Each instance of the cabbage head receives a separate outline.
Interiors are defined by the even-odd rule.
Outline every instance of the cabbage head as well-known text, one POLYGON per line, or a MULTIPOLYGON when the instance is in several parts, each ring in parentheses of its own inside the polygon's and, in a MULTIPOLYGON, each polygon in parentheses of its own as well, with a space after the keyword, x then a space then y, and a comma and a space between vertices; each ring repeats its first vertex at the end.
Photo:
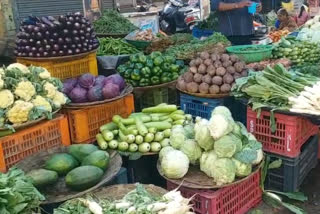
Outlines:
POLYGON ((236 152, 240 148, 241 140, 236 137, 233 135, 227 135, 222 137, 214 143, 214 150, 219 158, 231 158, 236 152))
POLYGON ((188 158, 191 164, 197 164, 202 154, 202 151, 200 147, 195 140, 191 139, 187 139, 184 144, 181 146, 180 151, 182 151, 188 158))
POLYGON ((214 109, 212 112, 211 117, 216 114, 224 115, 224 116, 228 117, 232 117, 232 115, 230 111, 227 107, 223 106, 219 106, 215 108, 214 109))
POLYGON ((161 169, 164 174, 167 178, 174 179, 179 179, 183 177, 188 172, 189 164, 189 160, 187 156, 182 152, 178 150, 174 150, 170 151, 164 155, 161 161, 161 169))
POLYGON ((213 114, 209 121, 209 129, 211 136, 215 139, 213 140, 217 140, 222 137, 228 134, 233 131, 234 127, 234 122, 233 118, 229 116, 225 116, 221 114, 213 114))
POLYGON ((213 164, 218 158, 214 150, 210 150, 212 151, 204 152, 203 153, 200 159, 200 170, 210 177, 213 177, 213 173, 214 167, 213 169, 213 164))
POLYGON ((252 171, 252 165, 250 164, 243 163, 239 161, 238 160, 233 158, 232 161, 234 162, 236 169, 236 176, 239 177, 245 177, 249 175, 252 171))
POLYGON ((213 149, 214 143, 214 141, 212 137, 208 128, 209 121, 205 119, 200 119, 202 120, 198 120, 194 127, 195 133, 195 139, 201 148, 205 150, 206 151, 213 149))
POLYGON ((170 151, 174 150, 174 148, 170 146, 165 146, 167 147, 162 148, 160 152, 159 153, 159 160, 161 161, 164 156, 170 151))
POLYGON ((185 134, 188 139, 194 139, 195 132, 194 128, 194 124, 193 123, 189 123, 191 124, 188 124, 184 126, 185 134))
POLYGON ((216 161, 212 163, 212 169, 213 167, 212 173, 214 181, 216 182, 218 186, 231 183, 235 180, 236 168, 234 163, 231 159, 227 158, 219 158, 221 159, 217 159, 216 161))
POLYGON ((185 131, 183 127, 181 126, 177 126, 172 129, 170 137, 170 143, 172 147, 176 149, 180 149, 181 147, 187 139, 185 135, 185 131))

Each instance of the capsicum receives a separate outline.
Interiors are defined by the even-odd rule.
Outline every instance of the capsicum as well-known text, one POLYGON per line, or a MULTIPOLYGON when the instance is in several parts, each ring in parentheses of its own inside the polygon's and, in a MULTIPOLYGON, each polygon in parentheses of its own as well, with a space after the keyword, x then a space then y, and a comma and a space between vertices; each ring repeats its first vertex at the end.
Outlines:
POLYGON ((171 64, 175 63, 176 59, 172 56, 164 56, 164 61, 167 63, 171 64))
POLYGON ((157 76, 153 76, 151 79, 151 84, 154 85, 160 84, 160 78, 157 76))
POLYGON ((177 73, 172 73, 171 77, 171 81, 175 80, 179 78, 179 74, 177 73))
POLYGON ((143 77, 147 77, 147 78, 151 76, 151 71, 149 67, 145 67, 141 69, 141 73, 143 77))
POLYGON ((153 68, 154 64, 153 65, 153 60, 151 58, 147 58, 146 65, 147 66, 150 68, 153 68))
POLYGON ((170 82, 170 77, 165 75, 164 75, 162 76, 161 77, 161 83, 163 83, 170 82))
POLYGON ((134 67, 136 69, 140 70, 145 66, 141 63, 136 63, 134 67))
POLYGON ((162 72, 161 68, 157 66, 152 69, 152 74, 155 75, 160 76, 162 72))
POLYGON ((160 66, 163 62, 163 58, 160 56, 158 57, 156 57, 153 61, 154 65, 156 66, 160 66))
POLYGON ((131 74, 133 70, 131 69, 127 69, 124 74, 124 78, 126 79, 130 79, 131 78, 131 74))
POLYGON ((138 86, 138 82, 134 80, 130 80, 128 81, 130 85, 131 84, 133 87, 137 87, 138 86))
POLYGON ((139 86, 143 86, 142 87, 150 85, 150 83, 149 79, 146 78, 142 78, 139 82, 139 86))
POLYGON ((170 64, 168 63, 163 63, 162 66, 161 66, 163 71, 166 72, 170 72, 170 64))
POLYGON ((183 66, 184 68, 184 61, 182 60, 176 60, 176 65, 179 65, 181 69, 183 66))
POLYGON ((124 74, 127 69, 126 65, 123 64, 121 65, 117 68, 117 70, 121 76, 124 76, 124 74))
POLYGON ((138 62, 139 58, 138 59, 138 54, 133 54, 132 56, 131 54, 129 59, 131 60, 129 61, 135 63, 138 62))
POLYGON ((158 57, 163 55, 160 53, 162 52, 156 51, 152 52, 150 55, 151 59, 153 59, 153 60, 158 57))
POLYGON ((145 55, 141 54, 139 54, 138 58, 138 62, 143 64, 146 63, 147 57, 145 55))
POLYGON ((177 72, 175 73, 179 72, 179 67, 180 69, 179 65, 173 64, 171 64, 170 67, 170 71, 173 72, 177 72))
POLYGON ((131 79, 133 80, 137 80, 138 82, 141 78, 141 74, 140 70, 136 69, 135 68, 131 74, 131 79))

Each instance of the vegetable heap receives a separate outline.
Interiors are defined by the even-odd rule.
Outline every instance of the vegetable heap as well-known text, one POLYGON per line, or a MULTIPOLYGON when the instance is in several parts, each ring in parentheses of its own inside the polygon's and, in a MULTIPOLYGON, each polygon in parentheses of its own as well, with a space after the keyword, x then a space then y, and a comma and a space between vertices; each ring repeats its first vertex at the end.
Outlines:
POLYGON ((108 35, 117 34, 127 34, 137 29, 137 27, 132 24, 129 20, 119 14, 117 11, 113 10, 105 10, 104 12, 103 10, 103 15, 97 20, 93 22, 93 25, 96 32, 100 34, 110 34, 108 35))
POLYGON ((19 32, 17 35, 16 45, 17 45, 15 52, 16 56, 23 57, 51 57, 71 55, 83 53, 96 49, 99 45, 99 44, 90 22, 78 12, 73 14, 62 15, 57 19, 51 16, 45 17, 29 17, 22 22, 19 32))
POLYGON ((32 121, 44 116, 51 118, 51 113, 56 110, 61 108, 61 106, 67 103, 68 99, 60 90, 62 89, 62 84, 60 80, 52 77, 48 71, 44 68, 31 66, 29 68, 19 63, 14 63, 0 70, 0 101, 1 99, 0 108, 0 126, 1 128, 24 123, 28 121, 32 121))
POLYGON ((154 52, 147 56, 146 56, 141 53, 129 56, 131 60, 124 64, 119 66, 117 69, 120 75, 124 77, 128 83, 135 87, 143 87, 152 85, 156 85, 168 82, 175 80, 179 77, 180 73, 184 67, 184 62, 180 60, 176 60, 175 57, 160 54, 162 52, 154 52))
POLYGON ((184 177, 188 171, 189 163, 195 165, 200 164, 200 169, 208 176, 213 178, 217 185, 222 185, 232 183, 236 177, 244 177, 249 175, 252 171, 252 166, 258 164, 262 161, 263 157, 262 145, 256 139, 253 135, 247 132, 246 128, 242 123, 234 121, 229 110, 225 107, 221 106, 215 108, 211 116, 210 120, 196 118, 196 123, 194 126, 194 135, 188 135, 189 131, 182 127, 176 127, 172 129, 170 140, 171 147, 166 147, 161 150, 159 154, 161 169, 166 177, 173 179, 179 179, 184 177))
POLYGON ((170 36, 164 36, 160 35, 160 36, 152 40, 151 44, 146 48, 146 52, 149 53, 153 52, 154 51, 158 51, 162 52, 164 51, 171 46, 175 45, 179 45, 183 44, 188 43, 193 39, 193 36, 191 34, 185 33, 177 33, 170 36))
POLYGON ((295 72, 289 72, 284 68, 282 64, 276 64, 273 69, 268 66, 264 71, 252 74, 245 78, 238 79, 232 90, 234 96, 237 97, 248 98, 250 103, 252 104, 253 110, 259 109, 265 107, 282 110, 289 110, 292 112, 320 115, 319 88, 320 85, 319 78, 311 75, 301 73, 297 71, 295 72))
POLYGON ((149 193, 142 184, 138 184, 136 188, 128 193, 120 200, 113 201, 105 199, 97 199, 96 195, 90 196, 90 195, 85 198, 79 198, 70 200, 61 205, 56 209, 54 210, 54 214, 77 214, 81 213, 92 214, 150 214, 195 214, 189 210, 192 208, 189 204, 190 200, 183 197, 179 191, 174 190, 167 193, 161 196, 149 193))
POLYGON ((237 78, 247 76, 246 64, 240 60, 236 55, 221 54, 216 54, 214 53, 210 55, 207 51, 199 53, 197 58, 190 61, 189 71, 180 76, 178 80, 177 86, 180 90, 187 91, 191 93, 211 94, 228 93, 230 92, 232 86, 237 78))
MULTIPOLYGON (((42 190, 46 193, 46 188, 52 189, 53 185, 57 183, 59 176, 64 178, 64 180, 68 188, 72 189, 74 191, 81 191, 89 188, 97 184, 102 178, 109 164, 109 154, 105 151, 101 151, 95 146, 91 144, 81 144, 77 145, 72 145, 68 147, 68 153, 57 153, 53 155, 47 160, 42 168, 38 169, 34 169, 28 172, 27 175, 31 180, 33 185, 42 190)), ((58 186, 62 184, 58 184, 58 186)))
POLYGON ((190 59, 195 58, 198 52, 206 51, 210 53, 212 53, 216 52, 221 53, 225 51, 225 46, 228 46, 230 43, 225 36, 220 33, 214 33, 213 35, 203 40, 201 40, 194 38, 191 42, 172 46, 166 50, 166 54, 173 56, 179 59, 190 59))
POLYGON ((134 36, 133 40, 137 40, 150 41, 154 39, 156 37, 153 34, 152 29, 148 29, 146 30, 141 30, 137 32, 134 36))
POLYGON ((115 97, 119 96, 122 91, 126 85, 124 79, 118 74, 111 75, 107 77, 100 75, 96 77, 89 73, 86 73, 77 78, 66 79, 63 84, 63 93, 68 96, 73 103, 79 103, 92 102, 115 98, 115 97))
POLYGON ((320 29, 320 16, 318 15, 315 16, 315 17, 309 20, 305 23, 303 27, 300 31, 297 37, 300 40, 307 41, 320 44, 319 43, 320 41, 319 33, 320 29))
POLYGON ((11 168, 7 173, 0 173, 0 187, 1 191, 0 198, 1 203, 0 210, 1 214, 19 214, 40 213, 39 206, 42 200, 45 200, 44 196, 39 193, 37 189, 33 186, 29 179, 25 176, 23 171, 15 168, 11 168))
POLYGON ((294 37, 295 38, 288 38, 286 39, 282 38, 278 44, 275 44, 275 48, 273 50, 273 58, 277 59, 278 58, 287 58, 291 60, 293 64, 297 64, 299 65, 305 63, 314 63, 319 61, 320 59, 320 48, 318 44, 309 42, 310 41, 302 41, 298 40, 294 37))
POLYGON ((101 133, 96 136, 99 147, 104 150, 108 148, 112 149, 116 149, 123 152, 137 152, 141 153, 154 152, 159 152, 164 147, 169 145, 171 129, 173 125, 189 123, 192 119, 192 115, 185 115, 182 110, 177 110, 177 106, 175 105, 160 104, 160 105, 143 109, 141 113, 134 113, 125 119, 118 115, 113 116, 113 122, 103 125, 100 129, 101 133))
POLYGON ((97 49, 97 54, 98 56, 109 55, 127 55, 134 54, 140 52, 140 51, 130 44, 126 42, 121 39, 117 39, 109 37, 105 38, 100 38, 98 39, 100 44, 98 50, 97 49))

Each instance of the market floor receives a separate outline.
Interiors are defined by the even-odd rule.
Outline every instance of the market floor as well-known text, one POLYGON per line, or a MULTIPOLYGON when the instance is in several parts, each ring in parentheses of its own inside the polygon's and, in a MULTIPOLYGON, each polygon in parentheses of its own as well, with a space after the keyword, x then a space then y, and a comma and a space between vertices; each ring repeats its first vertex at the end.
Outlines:
MULTIPOLYGON (((308 201, 307 201, 303 203, 294 203, 298 206, 302 208, 309 214, 320 214, 320 164, 319 161, 317 167, 312 170, 302 184, 300 190, 302 192, 308 197, 308 201)), ((269 214, 273 213, 278 214, 290 214, 291 212, 284 209, 274 209, 264 203, 262 203, 256 208, 252 210, 258 210, 262 211, 263 214, 269 214)))

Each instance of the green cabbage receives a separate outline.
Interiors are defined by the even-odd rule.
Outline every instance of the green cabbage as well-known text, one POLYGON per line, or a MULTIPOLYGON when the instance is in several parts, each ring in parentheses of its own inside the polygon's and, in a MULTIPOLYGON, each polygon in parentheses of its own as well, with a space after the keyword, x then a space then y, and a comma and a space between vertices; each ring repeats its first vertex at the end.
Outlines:
POLYGON ((238 160, 233 158, 232 161, 234 162, 236 169, 236 176, 239 177, 245 177, 249 175, 252 171, 252 165, 250 164, 243 163, 239 161, 238 160))
POLYGON ((205 150, 206 151, 213 149, 214 143, 214 141, 212 137, 208 128, 209 121, 205 119, 199 119, 195 125, 194 129, 195 131, 195 139, 201 148, 205 150))
POLYGON ((234 127, 234 122, 233 118, 229 116, 225 116, 221 114, 213 114, 209 121, 209 128, 211 136, 215 139, 213 140, 217 140, 222 137, 228 134, 233 131, 234 127))
POLYGON ((194 128, 194 124, 193 123, 189 123, 191 124, 188 124, 184 126, 185 134, 188 139, 194 139, 195 132, 194 128))
POLYGON ((184 175, 188 172, 189 164, 189 160, 187 156, 182 152, 178 150, 173 150, 171 151, 170 151, 164 155, 161 161, 161 169, 164 174, 167 178, 174 179, 178 179, 184 177, 184 175))
POLYGON ((162 148, 160 152, 159 153, 159 160, 161 161, 164 156, 170 151, 174 150, 174 148, 170 146, 168 146, 163 148, 162 148))
POLYGON ((172 147, 176 149, 180 149, 183 144, 187 138, 186 139, 185 132, 185 131, 183 127, 181 126, 177 126, 172 129, 170 137, 170 143, 172 147))
POLYGON ((201 148, 200 147, 195 140, 189 139, 187 140, 186 140, 184 144, 181 146, 180 151, 182 151, 189 159, 190 163, 195 164, 197 163, 201 156, 202 152, 201 148))
POLYGON ((230 158, 235 154, 238 149, 240 150, 242 149, 239 149, 241 145, 241 140, 240 140, 236 137, 233 135, 227 135, 222 137, 214 143, 214 149, 216 153, 219 158, 225 158, 223 157, 230 158))
POLYGON ((224 115, 224 116, 228 117, 232 117, 232 115, 230 111, 227 107, 223 106, 219 106, 215 108, 214 109, 212 112, 211 117, 216 114, 224 115))
POLYGON ((218 159, 212 163, 212 169, 213 167, 212 173, 214 181, 220 186, 221 185, 232 183, 235 179, 236 168, 234 163, 231 159, 227 158, 220 158, 222 159, 218 159))
POLYGON ((213 177, 213 173, 214 167, 213 169, 213 164, 218 158, 214 150, 210 150, 212 151, 204 152, 203 153, 200 159, 200 170, 204 172, 204 173, 210 177, 213 177))

